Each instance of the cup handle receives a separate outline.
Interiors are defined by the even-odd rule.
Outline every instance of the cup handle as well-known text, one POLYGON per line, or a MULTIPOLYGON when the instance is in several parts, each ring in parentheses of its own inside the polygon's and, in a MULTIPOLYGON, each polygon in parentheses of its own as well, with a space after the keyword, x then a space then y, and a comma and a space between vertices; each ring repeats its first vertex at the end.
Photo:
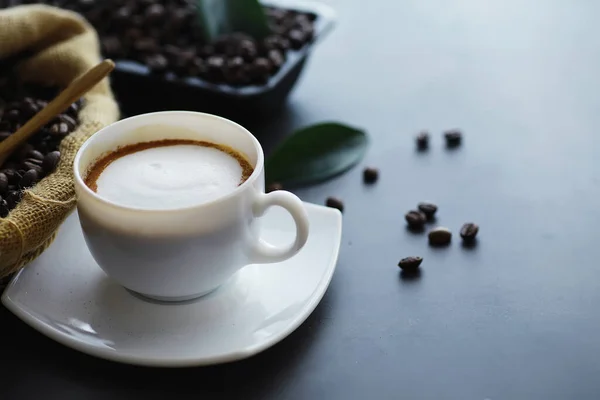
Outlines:
POLYGON ((301 200, 296 196, 290 192, 278 190, 267 194, 259 193, 254 202, 253 207, 254 216, 261 217, 267 209, 272 206, 280 206, 287 210, 293 218, 296 226, 296 236, 293 243, 282 247, 274 246, 259 238, 252 247, 251 252, 250 259, 252 263, 271 263, 280 262, 290 258, 299 252, 308 239, 309 227, 308 215, 301 200))

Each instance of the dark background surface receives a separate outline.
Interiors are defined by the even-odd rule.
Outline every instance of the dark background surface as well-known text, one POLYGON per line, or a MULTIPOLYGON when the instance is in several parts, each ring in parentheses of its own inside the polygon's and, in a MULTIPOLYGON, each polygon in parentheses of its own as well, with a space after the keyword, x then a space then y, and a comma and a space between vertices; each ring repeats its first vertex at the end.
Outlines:
POLYGON ((328 2, 338 10, 340 22, 335 32, 317 49, 285 111, 270 120, 247 124, 261 139, 269 152, 276 140, 297 127, 324 120, 339 120, 368 129, 374 141, 364 163, 381 168, 381 179, 373 188, 361 183, 361 166, 327 184, 296 191, 304 200, 322 204, 329 194, 345 198, 344 233, 338 269, 322 302, 308 320, 286 340, 252 359, 218 367, 171 370, 137 368, 95 359, 66 348, 40 335, 0 307, 0 324, 4 346, 0 368, 0 399, 94 399, 167 398, 185 390, 193 398, 296 399, 596 399, 600 398, 600 247, 598 243, 600 179, 599 99, 600 31, 596 21, 600 4, 591 1, 529 0, 405 0, 385 1, 340 0, 328 2), (433 250, 427 247, 425 236, 407 233, 402 214, 425 198, 440 204, 438 223, 457 231, 463 222, 474 220, 481 225, 478 247, 464 250, 456 236, 450 248, 433 250), (402 279, 395 264, 407 255, 423 255, 422 275, 416 279, 402 279), (463 147, 449 152, 442 147, 441 130, 457 127, 465 132, 463 147), (421 155, 414 150, 413 136, 419 129, 430 129, 434 137, 430 151, 421 155))

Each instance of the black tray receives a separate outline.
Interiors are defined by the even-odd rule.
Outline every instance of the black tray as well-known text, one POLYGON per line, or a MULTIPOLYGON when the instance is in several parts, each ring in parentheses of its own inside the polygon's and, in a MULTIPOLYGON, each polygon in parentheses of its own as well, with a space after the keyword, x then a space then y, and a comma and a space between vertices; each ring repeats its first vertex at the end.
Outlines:
POLYGON ((270 0, 261 2, 265 5, 316 14, 314 25, 315 32, 313 41, 307 44, 301 49, 288 51, 286 61, 279 71, 264 85, 256 86, 234 87, 223 84, 213 84, 194 77, 182 79, 172 76, 154 76, 146 66, 136 62, 115 59, 116 67, 111 76, 112 86, 122 111, 126 116, 149 112, 167 110, 186 110, 208 112, 239 120, 264 116, 276 111, 283 105, 299 77, 313 48, 334 26, 336 19, 334 10, 326 5, 314 1, 292 0, 270 0))

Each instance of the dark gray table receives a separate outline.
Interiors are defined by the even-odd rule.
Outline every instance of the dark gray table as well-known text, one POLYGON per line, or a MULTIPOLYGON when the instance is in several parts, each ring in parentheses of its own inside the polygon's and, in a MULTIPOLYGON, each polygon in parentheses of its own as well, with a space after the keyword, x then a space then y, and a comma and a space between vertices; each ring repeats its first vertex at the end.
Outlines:
POLYGON ((334 34, 318 49, 284 114, 254 128, 270 149, 274 141, 264 137, 289 132, 292 128, 323 120, 340 120, 368 129, 374 141, 365 163, 381 168, 381 181, 371 188, 362 185, 360 167, 332 182, 296 192, 305 200, 320 203, 330 194, 346 199, 343 243, 337 271, 326 295, 311 317, 292 335, 268 351, 249 360, 219 367, 176 370, 136 368, 94 359, 61 346, 35 332, 2 308, 0 314, 3 342, 0 399, 49 399, 162 398, 188 390, 195 398, 338 399, 600 399, 600 247, 598 243, 600 183, 600 99, 597 92, 600 82, 600 3, 589 1, 527 0, 406 0, 386 1, 341 0, 329 2, 339 10, 340 23, 334 34), (475 249, 462 248, 458 239, 448 249, 430 250, 424 236, 407 233, 402 214, 423 199, 435 200, 440 206, 438 223, 457 230, 463 222, 472 220, 481 224, 480 241, 475 249), (420 278, 404 280, 395 266, 400 257, 421 254, 425 259, 420 278), (464 146, 449 152, 442 147, 441 130, 456 127, 465 130, 464 146), (414 152, 413 135, 425 127, 433 132, 432 149, 423 155, 414 152))

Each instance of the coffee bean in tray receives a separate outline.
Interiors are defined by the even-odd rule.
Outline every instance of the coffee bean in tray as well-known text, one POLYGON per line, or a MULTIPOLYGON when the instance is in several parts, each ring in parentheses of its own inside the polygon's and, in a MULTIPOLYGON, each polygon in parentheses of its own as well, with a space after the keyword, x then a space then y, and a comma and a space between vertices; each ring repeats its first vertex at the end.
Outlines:
MULTIPOLYGON (((78 101, 70 106, 68 110, 61 114, 35 134, 0 167, 0 218, 4 218, 18 204, 22 197, 22 191, 33 186, 40 180, 55 170, 60 158, 60 153, 58 149, 61 140, 76 128, 78 124, 78 113, 81 103, 78 101)), ((7 73, 0 70, 0 141, 4 140, 12 134, 44 107, 59 93, 57 89, 21 83, 15 78, 7 73)))
MULTIPOLYGON (((242 33, 235 33, 221 37, 212 43, 203 43, 202 28, 196 15, 195 1, 186 0, 53 0, 44 2, 78 12, 89 20, 100 35, 103 55, 118 60, 132 60, 145 64, 153 73, 161 75, 171 73, 180 77, 197 77, 213 83, 224 83, 232 86, 261 85, 280 69, 286 59, 288 52, 300 49, 312 40, 314 35, 313 14, 268 7, 264 8, 272 34, 260 41, 242 33)), ((38 3, 40 0, 21 0, 20 3, 38 3)))

